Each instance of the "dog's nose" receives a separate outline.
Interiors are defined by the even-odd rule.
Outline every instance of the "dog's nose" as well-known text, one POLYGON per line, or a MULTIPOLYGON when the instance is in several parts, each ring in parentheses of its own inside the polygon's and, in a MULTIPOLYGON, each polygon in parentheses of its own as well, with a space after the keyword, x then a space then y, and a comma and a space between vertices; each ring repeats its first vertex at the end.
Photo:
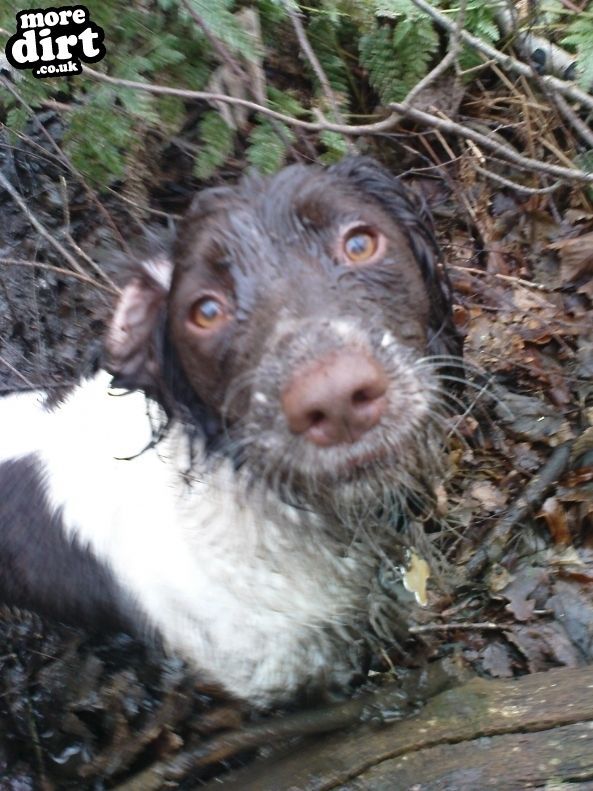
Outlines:
POLYGON ((345 443, 354 443, 378 423, 386 408, 387 376, 383 368, 376 360, 359 351, 342 351, 316 361, 297 370, 289 382, 282 395, 281 402, 290 430, 318 446, 327 447, 345 443))

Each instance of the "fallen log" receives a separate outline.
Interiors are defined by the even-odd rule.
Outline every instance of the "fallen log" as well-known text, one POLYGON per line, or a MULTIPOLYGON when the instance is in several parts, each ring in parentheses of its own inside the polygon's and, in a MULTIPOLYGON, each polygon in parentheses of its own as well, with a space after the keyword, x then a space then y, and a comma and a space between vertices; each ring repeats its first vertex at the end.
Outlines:
POLYGON ((518 789, 535 788, 571 782, 571 789, 591 789, 593 777, 593 666, 576 669, 556 669, 511 680, 490 680, 475 678, 461 686, 444 692, 429 700, 424 708, 415 715, 379 730, 368 725, 320 739, 295 752, 260 761, 228 778, 222 787, 253 791, 326 791, 330 789, 386 791, 410 789, 417 791, 473 791, 491 788, 518 789))

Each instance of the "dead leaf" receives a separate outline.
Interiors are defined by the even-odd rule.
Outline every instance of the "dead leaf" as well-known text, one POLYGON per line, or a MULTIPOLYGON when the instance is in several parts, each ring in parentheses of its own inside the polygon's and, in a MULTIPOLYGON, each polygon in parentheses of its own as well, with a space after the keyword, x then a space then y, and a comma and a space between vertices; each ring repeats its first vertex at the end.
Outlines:
POLYGON ((514 578, 507 569, 495 563, 490 570, 487 576, 488 589, 493 593, 497 594, 499 593, 510 585, 514 578))
POLYGON ((549 245, 551 249, 558 251, 561 265, 560 272, 561 279, 564 284, 574 283, 577 280, 585 276, 593 276, 593 233, 588 233, 575 238, 559 240, 549 245))
POLYGON ((426 587, 430 574, 430 568, 426 560, 411 550, 407 554, 407 566, 401 569, 403 577, 403 582, 404 586, 409 592, 414 593, 417 603, 422 606, 426 606, 428 600, 426 587))
POLYGON ((582 658, 577 650, 560 624, 555 621, 551 622, 539 622, 535 625, 516 624, 504 633, 507 639, 514 644, 527 660, 530 673, 544 671, 553 666, 562 665, 568 667, 577 667, 583 664, 582 658))
POLYGON ((503 596, 509 600, 506 610, 512 613, 518 621, 527 621, 532 617, 536 604, 536 593, 537 589, 547 585, 549 580, 548 572, 542 567, 526 567, 521 570, 507 587, 501 591, 503 596))
POLYGON ((482 510, 491 512, 495 512, 504 508, 507 502, 507 498, 505 493, 488 481, 477 481, 470 486, 470 496, 481 505, 482 510))
POLYGON ((562 505, 556 497, 549 497, 544 502, 540 511, 537 515, 545 520, 549 531, 555 544, 563 546, 571 545, 572 539, 568 525, 566 512, 562 505))
POLYGON ((593 595, 591 583, 583 584, 571 581, 557 580, 553 586, 554 594, 547 600, 546 607, 552 609, 556 617, 563 627, 571 640, 589 662, 593 657, 593 595))
POLYGON ((494 642, 487 646, 483 653, 482 663, 484 668, 494 677, 499 678, 508 678, 513 677, 512 660, 507 646, 499 642, 494 642))
POLYGON ((520 437, 534 441, 545 441, 562 430, 564 421, 561 413, 549 404, 537 398, 511 393, 501 388, 497 392, 498 402, 495 410, 503 422, 515 433, 520 437))

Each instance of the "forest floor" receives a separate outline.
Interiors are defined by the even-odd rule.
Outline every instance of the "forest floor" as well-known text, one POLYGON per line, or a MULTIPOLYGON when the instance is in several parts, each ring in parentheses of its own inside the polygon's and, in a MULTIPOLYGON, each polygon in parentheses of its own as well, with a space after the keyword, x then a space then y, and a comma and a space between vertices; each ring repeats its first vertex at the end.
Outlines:
MULTIPOLYGON (((438 491, 439 521, 430 527, 430 537, 448 559, 452 572, 448 589, 430 586, 428 607, 417 611, 405 652, 387 647, 365 692, 375 690, 379 700, 384 682, 417 678, 420 669, 448 664, 483 677, 506 679, 559 667, 577 669, 593 660, 593 209, 587 191, 572 186, 530 196, 481 178, 465 154, 446 158, 443 144, 410 128, 405 134, 378 139, 369 149, 429 200, 455 292, 457 324, 465 336, 468 386, 447 450, 446 472, 438 491)), ((17 791, 32 789, 158 788, 159 771, 169 783, 189 788, 251 761, 262 745, 290 739, 294 750, 297 734, 329 729, 328 719, 302 721, 294 713, 250 714, 206 688, 181 665, 125 635, 99 637, 43 622, 28 613, 3 610, 0 619, 0 787, 17 791)), ((31 144, 1 146, 0 169, 25 200, 25 209, 0 190, 0 254, 0 388, 3 393, 41 387, 57 393, 97 366, 103 329, 113 305, 126 248, 141 238, 146 221, 114 194, 105 200, 109 222, 78 182, 63 175, 38 124, 60 140, 60 113, 49 109, 30 127, 31 144), (90 263, 77 272, 60 263, 55 243, 84 251, 90 263), (31 232, 32 214, 50 234, 31 232)), ((161 229, 187 205, 195 186, 188 157, 172 144, 162 159, 162 179, 153 188, 151 225, 161 229)), ((219 181, 232 180, 243 167, 237 159, 216 176, 219 181)), ((343 712, 339 724, 346 724, 354 709, 343 712)))

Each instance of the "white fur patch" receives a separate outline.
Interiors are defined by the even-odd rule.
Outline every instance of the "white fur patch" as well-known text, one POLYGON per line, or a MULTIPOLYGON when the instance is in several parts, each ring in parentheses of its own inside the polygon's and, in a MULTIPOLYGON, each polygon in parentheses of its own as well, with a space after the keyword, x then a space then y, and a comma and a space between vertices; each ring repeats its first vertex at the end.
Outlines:
POLYGON ((268 399, 266 395, 262 392, 256 391, 253 395, 253 400, 260 404, 264 404, 264 405, 268 403, 268 399))
POLYGON ((169 291, 171 284, 173 269, 172 262, 168 256, 163 254, 142 261, 142 267, 151 279, 165 292, 169 291))
POLYGON ((354 543, 345 554, 338 553, 315 523, 304 527, 297 511, 274 499, 245 493, 228 461, 200 475, 188 486, 180 473, 186 460, 185 435, 178 429, 156 447, 147 449, 151 436, 146 399, 139 393, 116 395, 109 391, 110 376, 103 372, 77 389, 59 409, 45 413, 36 394, 0 400, 2 443, 0 461, 37 451, 44 463, 52 505, 62 509, 65 527, 112 569, 117 580, 134 598, 150 626, 156 627, 170 647, 237 696, 262 704, 291 696, 301 684, 342 672, 345 650, 337 651, 336 633, 366 619, 368 585, 373 572, 368 556, 354 543))
POLYGON ((351 322, 343 319, 338 319, 330 322, 331 329, 335 332, 337 336, 344 340, 348 340, 357 330, 357 326, 351 322))

